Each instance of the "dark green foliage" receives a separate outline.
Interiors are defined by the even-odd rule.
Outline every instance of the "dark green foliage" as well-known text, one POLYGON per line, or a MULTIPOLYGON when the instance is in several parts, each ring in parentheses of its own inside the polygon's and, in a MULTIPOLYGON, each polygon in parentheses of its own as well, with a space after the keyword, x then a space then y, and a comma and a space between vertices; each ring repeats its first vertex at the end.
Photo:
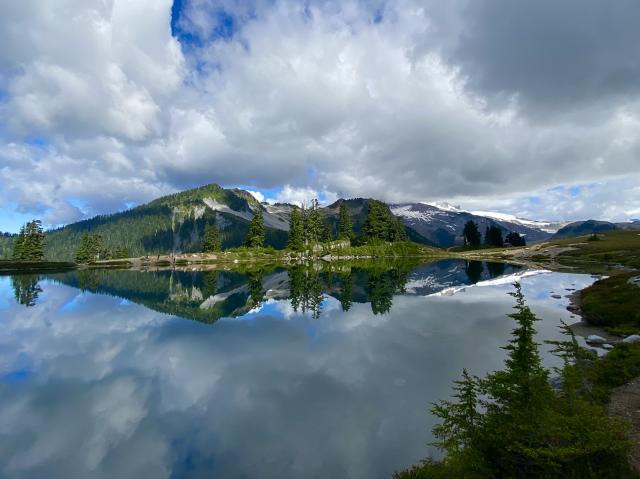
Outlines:
POLYGON ((264 246, 265 240, 265 229, 263 216, 262 211, 258 209, 254 213, 253 219, 251 221, 247 235, 245 245, 249 247, 255 248, 259 248, 264 246))
POLYGON ((129 258, 130 254, 127 248, 125 247, 119 247, 114 250, 111 256, 112 259, 122 259, 129 258))
POLYGON ((97 234, 85 233, 82 237, 80 243, 76 252, 75 261, 82 264, 92 263, 99 260, 109 259, 109 254, 101 235, 97 234))
POLYGON ((217 227, 213 224, 208 223, 205 226, 203 238, 202 243, 202 252, 207 253, 216 252, 221 250, 221 244, 219 232, 217 227))
POLYGON ((323 232, 325 228, 324 223, 324 217, 322 211, 319 206, 318 200, 314 199, 308 209, 303 210, 304 220, 304 236, 305 244, 311 244, 321 242, 323 238, 323 232))
POLYGON ((354 238, 353 226, 346 201, 342 200, 339 207, 338 226, 338 234, 337 239, 342 240, 353 240, 354 238))
POLYGON ((20 275, 15 275, 11 277, 11 281, 14 292, 15 298, 18 303, 27 307, 35 306, 39 294, 42 290, 38 283, 39 279, 38 275, 28 274, 24 274, 20 275))
POLYGON ((331 242, 334 240, 332 227, 330 222, 326 221, 323 221, 323 223, 322 242, 327 243, 331 242))
MULTIPOLYGON (((100 234, 103 238, 106 248, 112 251, 118 248, 127 248, 130 257, 162 254, 200 252, 205 224, 213 223, 220 224, 220 238, 223 249, 241 246, 245 242, 250 222, 233 214, 217 212, 205 207, 204 201, 212 200, 244 214, 250 212, 249 202, 242 193, 223 189, 216 185, 207 186, 163 197, 141 206, 115 214, 99 216, 72 224, 46 233, 45 257, 50 260, 72 260, 82 237, 85 232, 100 234)), ((277 248, 284 248, 287 238, 287 232, 266 227, 265 236, 265 244, 277 248)), ((256 209, 263 208, 257 204, 256 209)))
POLYGON ((593 388, 594 399, 605 404, 612 389, 622 385, 634 378, 640 376, 640 343, 620 343, 602 359, 597 361, 593 361, 589 374, 593 388))
POLYGON ((397 242, 402 241, 406 241, 407 238, 404 226, 390 211, 386 204, 380 201, 374 200, 369 200, 367 204, 367 214, 362 231, 362 242, 367 243, 379 241, 397 242))
POLYGON ((639 274, 635 272, 618 274, 609 278, 599 280, 589 287, 580 292, 580 305, 587 321, 591 324, 604 327, 615 332, 630 334, 640 332, 640 288, 628 282, 639 274))
POLYGON ((289 235, 287 245, 288 248, 295 251, 301 251, 304 247, 304 221, 302 213, 298 207, 293 207, 291 213, 289 235))
POLYGON ((349 272, 344 274, 340 275, 339 279, 340 283, 340 292, 339 299, 343 311, 349 311, 352 305, 352 301, 354 282, 355 280, 353 272, 349 272))
POLYGON ((487 226, 485 234, 485 245, 495 247, 504 247, 504 242, 502 234, 502 230, 496 225, 490 225, 492 226, 487 226))
POLYGON ((252 302, 254 307, 260 305, 264 297, 265 291, 263 287, 264 273, 261 269, 247 272, 247 277, 250 294, 250 298, 252 302))
POLYGON ((526 246, 526 242, 525 238, 518 233, 516 232, 509 232, 506 237, 506 241, 512 246, 526 246))
POLYGON ((621 420, 607 416, 602 406, 593 401, 585 387, 585 365, 591 360, 589 354, 580 348, 572 335, 569 341, 554 343, 565 364, 561 371, 563 382, 561 391, 555 394, 548 382, 549 372, 542 366, 536 342, 534 324, 537 319, 525 303, 518 284, 513 294, 516 299, 515 313, 509 315, 516 323, 511 340, 505 348, 508 352, 504 369, 488 375, 483 379, 471 376, 464 370, 462 380, 456 382, 453 400, 437 402, 431 410, 442 422, 433 429, 437 446, 448 454, 442 461, 428 461, 407 471, 396 474, 396 478, 429 478, 452 477, 485 478, 625 478, 638 477, 630 469, 626 457, 630 444, 626 436, 627 428, 621 420))
POLYGON ((477 225, 474 221, 470 220, 465 223, 463 231, 463 235, 465 246, 478 247, 481 241, 481 236, 477 225))
POLYGON ((290 294, 291 304, 295 312, 301 311, 303 313, 310 312, 314 319, 320 318, 322 302, 324 298, 323 289, 320 274, 317 270, 306 268, 302 266, 295 266, 288 270, 290 285, 290 294))
POLYGON ((45 237, 40 220, 33 220, 27 223, 22 227, 18 236, 14 239, 12 259, 16 261, 44 261, 44 245, 45 237))
POLYGON ((0 232, 0 259, 11 259, 13 252, 13 246, 14 242, 18 235, 15 234, 0 232))
POLYGON ((592 233, 588 238, 588 241, 601 241, 601 239, 596 233, 592 233))

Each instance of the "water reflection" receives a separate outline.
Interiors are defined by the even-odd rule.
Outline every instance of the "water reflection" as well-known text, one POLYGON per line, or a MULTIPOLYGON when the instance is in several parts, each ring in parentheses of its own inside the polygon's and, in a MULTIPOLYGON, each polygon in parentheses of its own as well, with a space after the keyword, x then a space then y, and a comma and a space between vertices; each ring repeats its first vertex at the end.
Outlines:
MULTIPOLYGON (((463 367, 478 375, 500 368, 512 325, 504 315, 511 311, 510 275, 522 270, 506 265, 501 281, 495 281, 487 265, 472 266, 478 286, 452 296, 436 296, 443 291, 471 284, 464 261, 446 261, 409 268, 302 268, 291 270, 261 268, 246 272, 182 272, 86 271, 39 277, 42 292, 33 308, 16 301, 13 278, 0 279, 0 477, 167 478, 215 477, 232 478, 334 477, 360 479, 390 478, 392 471, 409 466, 427 454, 433 420, 428 414, 429 403, 448 396, 463 367), (215 325, 186 320, 157 312, 168 313, 215 325)), ((560 274, 521 275, 526 296, 540 318, 540 340, 558 338, 558 319, 569 320, 565 298, 552 299, 548 291, 585 287, 593 278, 560 274)))
POLYGON ((12 277, 11 280, 15 298, 18 303, 27 307, 35 306, 39 293, 43 292, 38 282, 40 276, 31 274, 26 274, 24 275, 17 275, 12 277))
MULTIPOLYGON (((243 271, 159 271, 83 270, 52 275, 48 278, 87 291, 115 296, 129 300, 157 311, 209 323, 224 317, 238 317, 258 308, 267 300, 289 300, 294 312, 308 313, 312 318, 320 318, 326 297, 338 298, 343 311, 349 311, 353 303, 368 303, 374 315, 390 313, 394 296, 401 293, 428 295, 454 286, 475 284, 482 280, 515 273, 521 270, 520 266, 472 261, 446 260, 418 266, 409 262, 378 264, 344 265, 321 264, 293 266, 287 269, 271 266, 257 265, 243 271)), ((19 294, 25 295, 23 286, 19 294)))

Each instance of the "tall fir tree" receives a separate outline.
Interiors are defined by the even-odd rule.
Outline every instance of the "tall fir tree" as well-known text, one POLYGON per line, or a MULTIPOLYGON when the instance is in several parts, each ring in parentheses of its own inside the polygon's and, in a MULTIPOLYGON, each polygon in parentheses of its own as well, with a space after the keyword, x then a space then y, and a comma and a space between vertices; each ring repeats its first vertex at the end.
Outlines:
POLYGON ((311 201, 311 206, 305 210, 304 224, 305 238, 305 244, 314 243, 321 241, 324 227, 324 218, 317 199, 311 201))
POLYGON ((367 215, 363 226, 362 235, 365 242, 369 242, 378 240, 395 242, 396 241, 406 241, 406 232, 403 224, 390 211, 387 205, 381 201, 373 200, 369 200, 367 204, 367 215))
POLYGON ((44 258, 44 247, 45 237, 40 220, 32 220, 22 227, 18 236, 14 242, 13 259, 20 261, 42 261, 44 258))
POLYGON ((218 229, 214 224, 207 223, 205 226, 202 243, 202 253, 209 253, 216 252, 221 250, 221 241, 218 229))
POLYGON ((83 264, 92 263, 98 260, 109 259, 109 254, 104 242, 103 238, 100 234, 84 232, 76 252, 75 261, 78 263, 83 264))
POLYGON ((296 206, 294 206, 291 213, 289 234, 287 246, 290 250, 301 251, 304 247, 304 223, 301 210, 296 206))
POLYGON ((504 246, 504 242, 502 234, 502 230, 496 225, 492 225, 487 227, 485 234, 485 244, 490 246, 499 247, 504 246))
POLYGON ((469 246, 476 247, 480 245, 481 239, 481 235, 475 222, 470 220, 465 223, 463 231, 463 235, 465 246, 469 246))
POLYGON ((340 204, 339 208, 338 229, 338 240, 352 240, 354 237, 353 227, 350 215, 349 214, 347 202, 344 199, 340 204))
POLYGON ((263 247, 265 242, 265 230, 263 214, 261 209, 257 209, 257 210, 254 214, 254 216, 250 223, 245 245, 249 247, 256 248, 263 247))

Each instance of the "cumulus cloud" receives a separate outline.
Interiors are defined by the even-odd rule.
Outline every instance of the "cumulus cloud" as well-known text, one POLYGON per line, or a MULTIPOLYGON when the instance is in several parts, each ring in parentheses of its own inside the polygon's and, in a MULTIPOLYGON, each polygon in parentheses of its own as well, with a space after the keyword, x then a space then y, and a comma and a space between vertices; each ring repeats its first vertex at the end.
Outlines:
MULTIPOLYGON (((640 110, 638 32, 633 23, 636 2, 624 1, 605 8, 600 2, 539 2, 526 6, 509 2, 416 2, 294 2, 289 0, 248 2, 187 0, 171 14, 172 1, 135 0, 40 2, 29 0, 0 6, 0 114, 8 120, 0 128, 0 172, 3 176, 0 198, 15 197, 19 210, 47 214, 49 223, 61 223, 94 213, 104 213, 169 192, 209 182, 249 185, 254 190, 282 190, 273 201, 303 201, 309 192, 327 198, 363 196, 399 201, 467 198, 470 204, 527 210, 523 199, 552 189, 603 182, 609 206, 596 213, 622 219, 637 209, 635 190, 625 189, 623 202, 613 195, 619 176, 640 174, 640 110), (10 149, 24 150, 25 165, 14 162, 10 149)), ((594 211, 576 206, 568 196, 566 216, 594 211)), ((530 210, 540 217, 547 212, 530 210)))

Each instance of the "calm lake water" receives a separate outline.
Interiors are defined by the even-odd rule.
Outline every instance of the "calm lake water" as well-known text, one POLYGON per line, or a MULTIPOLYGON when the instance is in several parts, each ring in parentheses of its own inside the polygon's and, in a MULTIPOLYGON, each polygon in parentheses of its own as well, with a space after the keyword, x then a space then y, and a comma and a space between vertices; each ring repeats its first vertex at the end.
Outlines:
MULTIPOLYGON (((539 342, 559 337, 559 319, 574 322, 566 308, 570 291, 593 283, 591 276, 530 271, 513 266, 449 260, 417 266, 378 266, 374 269, 343 268, 339 271, 265 269, 244 274, 227 272, 168 272, 94 271, 0 278, 0 477, 164 478, 389 478, 394 470, 404 468, 435 452, 428 445, 434 420, 429 414, 430 402, 448 397, 463 367, 478 375, 501 367, 513 322, 506 317, 513 305, 511 282, 520 280, 528 302, 538 317, 539 342)), ((557 360, 545 351, 545 364, 555 365, 557 360)))

